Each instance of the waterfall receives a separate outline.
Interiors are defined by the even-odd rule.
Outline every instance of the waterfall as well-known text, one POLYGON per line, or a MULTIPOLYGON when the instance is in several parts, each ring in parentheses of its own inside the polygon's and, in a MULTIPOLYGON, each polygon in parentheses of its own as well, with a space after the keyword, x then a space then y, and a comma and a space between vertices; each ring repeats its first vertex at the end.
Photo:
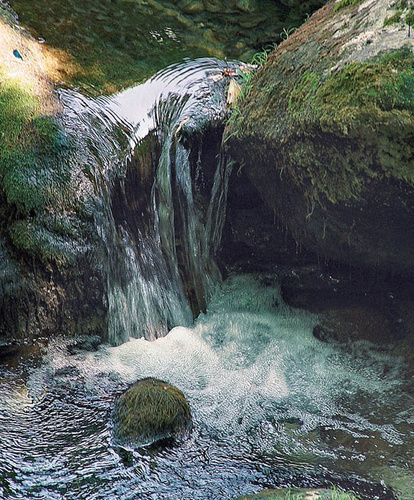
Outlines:
POLYGON ((108 339, 111 344, 116 345, 126 341, 130 337, 138 338, 142 336, 151 340, 166 335, 171 328, 177 324, 189 325, 191 321, 191 315, 180 283, 176 276, 172 275, 169 271, 157 239, 142 236, 134 242, 126 229, 120 228, 120 237, 123 246, 119 250, 119 263, 112 268, 109 275, 108 292, 108 339))
POLYGON ((74 109, 81 118, 85 154, 95 194, 94 221, 101 242, 94 251, 105 275, 108 313, 108 340, 113 346, 125 342, 130 337, 153 339, 163 336, 173 327, 179 325, 188 326, 199 312, 205 310, 207 302, 220 278, 220 272, 215 261, 215 254, 219 247, 225 215, 228 182, 232 163, 220 150, 223 121, 227 117, 226 99, 228 63, 212 59, 202 59, 173 65, 158 74, 146 83, 125 91, 117 96, 92 100, 83 97, 79 107, 79 98, 74 93, 62 92, 66 108, 74 109), (113 160, 116 153, 121 160, 113 160))

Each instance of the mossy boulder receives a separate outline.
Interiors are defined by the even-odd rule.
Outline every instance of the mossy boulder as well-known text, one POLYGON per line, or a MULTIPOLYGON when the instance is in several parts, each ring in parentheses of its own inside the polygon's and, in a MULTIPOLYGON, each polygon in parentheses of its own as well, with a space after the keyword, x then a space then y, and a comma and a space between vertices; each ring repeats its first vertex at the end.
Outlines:
POLYGON ((104 308, 104 286, 100 270, 93 269, 90 250, 97 245, 91 236, 93 231, 90 214, 86 214, 85 204, 79 195, 82 166, 75 172, 71 164, 73 153, 70 144, 70 135, 65 132, 62 104, 44 70, 48 60, 38 42, 17 23, 17 15, 3 2, 0 6, 0 42, 2 49, 0 56, 0 339, 3 344, 30 342, 39 337, 48 337, 54 334, 100 334, 105 331, 106 315, 104 308), (18 49, 19 57, 13 53, 18 49))
POLYGON ((318 488, 319 489, 307 488, 297 488, 293 489, 265 489, 258 493, 241 496, 236 500, 289 500, 357 500, 357 497, 351 493, 347 493, 337 490, 318 488))
POLYGON ((336 9, 338 2, 331 1, 311 17, 307 23, 296 31, 269 56, 267 64, 260 69, 249 84, 250 89, 238 103, 237 116, 228 123, 226 135, 228 151, 241 164, 242 169, 267 205, 290 231, 299 244, 329 259, 345 261, 363 267, 388 270, 402 274, 414 270, 414 93, 414 41, 407 37, 407 27, 404 23, 384 27, 384 21, 390 14, 387 0, 372 2, 352 2, 340 9, 336 9))
POLYGON ((147 446, 160 441, 182 439, 188 436, 192 427, 192 419, 190 407, 184 395, 179 389, 168 383, 154 378, 145 378, 138 381, 116 400, 113 416, 114 422, 114 433, 116 441, 120 444, 135 447, 147 446))

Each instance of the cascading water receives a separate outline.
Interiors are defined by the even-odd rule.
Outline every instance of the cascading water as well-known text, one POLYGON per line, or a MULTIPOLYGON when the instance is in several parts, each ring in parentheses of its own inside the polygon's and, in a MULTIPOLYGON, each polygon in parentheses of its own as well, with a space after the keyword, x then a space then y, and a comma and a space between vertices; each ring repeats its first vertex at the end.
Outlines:
POLYGON ((95 155, 99 168, 95 170, 95 186, 101 206, 95 219, 102 239, 101 260, 107 261, 108 341, 114 345, 124 342, 131 336, 152 339, 165 335, 174 325, 189 325, 192 320, 190 306, 196 314, 205 309, 207 301, 219 279, 220 273, 214 261, 214 254, 220 242, 225 213, 227 186, 232 163, 218 151, 218 157, 205 189, 207 172, 200 172, 200 161, 203 145, 202 137, 205 132, 221 125, 226 116, 226 79, 223 75, 225 68, 237 69, 237 65, 209 59, 174 64, 143 85, 128 90, 112 98, 91 101, 83 98, 79 107, 79 96, 63 92, 62 99, 67 109, 76 109, 82 124, 89 120, 94 126, 87 133, 87 149, 95 155), (145 182, 149 185, 148 205, 137 216, 141 221, 115 220, 111 204, 114 186, 117 182, 124 183, 131 165, 134 151, 144 147, 146 141, 154 141, 151 147, 160 149, 152 167, 153 173, 148 180, 137 176, 136 197, 145 182), (120 147, 116 134, 129 144, 129 149, 124 144, 124 159, 115 163, 108 162, 108 147, 112 152, 120 147), (101 145, 108 135, 113 139, 105 146, 103 159, 101 145), (97 117, 101 117, 101 127, 97 127, 97 117), (101 177, 97 179, 96 171, 101 172, 101 177), (107 129, 102 135, 102 126, 107 129))
POLYGON ((213 258, 220 243, 231 164, 210 145, 209 134, 225 115, 223 70, 227 65, 218 61, 204 60, 173 66, 143 85, 110 99, 90 100, 70 91, 60 91, 65 110, 62 120, 75 144, 71 170, 86 226, 91 235, 89 247, 82 247, 107 280, 109 341, 117 346, 102 345, 92 353, 79 350, 75 340, 57 339, 29 348, 23 356, 0 364, 0 496, 13 499, 84 500, 217 500, 230 499, 269 487, 336 485, 354 489, 362 500, 412 499, 412 397, 405 360, 395 352, 381 350, 366 341, 343 346, 320 342, 311 334, 318 318, 284 304, 277 275, 231 275, 220 288, 215 286, 219 274, 213 258), (111 412, 115 398, 137 379, 150 376, 166 380, 184 391, 193 412, 194 430, 192 437, 179 446, 160 450, 123 450, 112 441, 111 412), (211 294, 206 313, 201 313, 194 324, 185 294, 202 310, 211 294))
POLYGON ((118 347, 101 346, 96 352, 75 351, 66 338, 50 342, 41 359, 34 352, 18 364, 0 372, 0 493, 6 498, 141 500, 228 500, 259 490, 267 485, 287 487, 336 484, 353 490, 363 500, 410 500, 413 489, 410 460, 412 450, 410 385, 404 376, 406 366, 402 358, 394 354, 380 351, 368 342, 360 342, 357 352, 318 341, 311 333, 317 317, 287 306, 281 296, 277 277, 268 275, 233 275, 212 295, 207 314, 201 314, 192 328, 176 327, 165 337, 152 341, 132 339, 118 347), (135 380, 149 376, 166 380, 183 390, 191 406, 194 423, 193 436, 180 446, 156 451, 144 449, 127 453, 112 443, 110 413, 116 396, 135 380))

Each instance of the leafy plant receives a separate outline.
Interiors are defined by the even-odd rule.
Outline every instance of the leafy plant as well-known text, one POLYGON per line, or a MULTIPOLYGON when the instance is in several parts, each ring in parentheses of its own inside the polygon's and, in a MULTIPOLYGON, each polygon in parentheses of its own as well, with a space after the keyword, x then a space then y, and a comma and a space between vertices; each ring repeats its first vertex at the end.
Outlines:
POLYGON ((298 28, 295 27, 291 27, 287 28, 283 28, 282 32, 280 34, 281 39, 283 40, 287 40, 292 33, 298 28))

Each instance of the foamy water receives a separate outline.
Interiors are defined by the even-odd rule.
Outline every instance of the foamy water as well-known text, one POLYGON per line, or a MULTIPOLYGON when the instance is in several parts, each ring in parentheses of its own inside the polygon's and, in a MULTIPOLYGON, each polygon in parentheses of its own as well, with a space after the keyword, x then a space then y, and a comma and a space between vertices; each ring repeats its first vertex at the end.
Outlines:
POLYGON ((391 498, 364 484, 366 480, 395 487, 400 498, 409 498, 414 489, 410 477, 410 396, 404 382, 404 363, 400 358, 376 351, 369 343, 360 342, 351 350, 323 343, 311 336, 316 316, 286 306, 281 298, 277 278, 267 276, 232 276, 217 291, 206 314, 201 316, 192 328, 176 327, 165 337, 152 342, 134 338, 118 347, 101 346, 98 351, 69 354, 65 342, 55 342, 50 345, 40 366, 27 368, 28 375, 2 381, 9 389, 2 396, 2 469, 15 471, 12 489, 17 498, 43 498, 35 492, 46 490, 45 498, 201 498, 230 498, 260 489, 260 485, 297 484, 304 480, 319 485, 328 477, 336 477, 339 483, 345 478, 358 487, 362 498, 391 498), (111 406, 117 394, 140 377, 158 377, 179 387, 187 397, 193 412, 194 432, 190 440, 177 447, 156 453, 133 452, 126 464, 111 440, 111 406))

